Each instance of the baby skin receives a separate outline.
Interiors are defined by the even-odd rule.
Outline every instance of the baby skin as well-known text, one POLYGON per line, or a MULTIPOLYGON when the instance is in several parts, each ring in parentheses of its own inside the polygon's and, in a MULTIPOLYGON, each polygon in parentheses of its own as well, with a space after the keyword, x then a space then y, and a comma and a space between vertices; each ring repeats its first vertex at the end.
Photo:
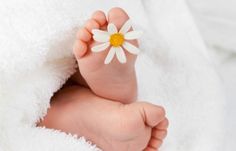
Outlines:
MULTIPOLYGON (((93 40, 92 30, 95 29, 106 30, 108 23, 113 23, 119 30, 122 26, 129 18, 127 14, 123 10, 119 8, 114 8, 109 11, 107 19, 103 11, 99 11, 95 12, 92 16, 85 24, 85 26, 78 31, 77 38, 74 49, 74 53, 77 60, 80 72, 82 76, 85 80, 91 89, 95 94, 104 98, 110 99, 124 103, 130 103, 136 101, 137 93, 137 86, 135 70, 134 66, 136 58, 136 55, 131 54, 126 51, 125 50, 125 54, 127 58, 127 62, 125 64, 121 64, 115 57, 110 64, 106 65, 104 61, 109 51, 110 47, 104 51, 97 53, 92 53, 91 48, 99 44, 93 40)), ((134 45, 138 47, 138 44, 136 40, 131 40, 128 42, 134 45)))
MULTIPOLYGON (((74 53, 77 60, 80 72, 76 73, 73 77, 75 84, 64 88, 55 94, 52 99, 51 106, 43 120, 37 126, 44 126, 48 128, 57 129, 69 133, 75 134, 79 136, 83 136, 95 144, 104 151, 154 151, 158 150, 167 134, 168 121, 165 116, 165 112, 162 107, 148 103, 142 102, 135 102, 137 95, 137 86, 134 65, 137 57, 126 52, 127 60, 127 64, 120 64, 116 58, 108 65, 104 65, 104 59, 107 54, 107 50, 96 54, 91 52, 91 48, 97 44, 92 37, 92 29, 97 29, 106 30, 107 23, 114 23, 118 29, 129 19, 128 15, 121 8, 114 8, 109 11, 107 20, 104 13, 100 11, 95 12, 78 34, 74 49, 74 53)), ((129 42, 138 47, 137 41, 129 41, 129 42)))

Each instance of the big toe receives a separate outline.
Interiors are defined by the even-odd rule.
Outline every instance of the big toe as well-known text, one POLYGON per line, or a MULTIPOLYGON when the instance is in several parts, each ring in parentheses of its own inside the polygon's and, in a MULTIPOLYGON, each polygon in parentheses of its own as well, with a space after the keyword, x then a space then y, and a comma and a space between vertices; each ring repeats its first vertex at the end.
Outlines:
MULTIPOLYGON (((136 39, 139 38, 140 32, 131 33, 130 31, 133 31, 133 29, 129 20, 129 16, 128 15, 123 9, 117 7, 113 8, 108 12, 108 23, 113 24, 118 28, 116 29, 120 31, 118 32, 124 34, 124 37, 125 41, 122 46, 128 53, 126 53, 127 60, 130 60, 130 62, 135 62, 136 56, 140 51, 138 47, 138 43, 136 39)), ((108 28, 108 32, 114 33, 112 26, 111 27, 109 31, 109 25, 108 28)))
POLYGON ((147 103, 141 102, 140 101, 137 105, 139 106, 140 112, 142 115, 143 119, 148 126, 153 127, 157 126, 159 123, 165 119, 165 112, 164 108, 159 106, 147 103))
POLYGON ((115 24, 118 29, 120 29, 122 26, 129 18, 128 14, 122 9, 117 7, 113 8, 108 12, 108 22, 111 23, 115 24))

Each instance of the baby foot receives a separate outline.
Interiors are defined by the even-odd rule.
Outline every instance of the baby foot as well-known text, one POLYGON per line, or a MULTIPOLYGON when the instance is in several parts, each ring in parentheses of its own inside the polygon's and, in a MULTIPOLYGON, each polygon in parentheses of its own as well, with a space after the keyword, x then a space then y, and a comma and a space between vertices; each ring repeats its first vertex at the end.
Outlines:
POLYGON ((40 126, 46 126, 46 127, 60 130, 80 136, 84 136, 105 151, 156 151, 161 145, 167 133, 168 121, 165 117, 165 113, 164 109, 158 106, 147 103, 137 102, 125 105, 121 104, 121 103, 108 100, 98 97, 92 93, 87 89, 76 86, 64 89, 55 96, 47 115, 39 125, 40 126))
MULTIPOLYGON (((97 95, 106 98, 110 99, 124 103, 129 103, 136 100, 137 91, 137 87, 135 70, 134 66, 136 58, 136 55, 132 54, 138 52, 138 44, 136 40, 128 40, 128 43, 132 44, 132 50, 126 50, 119 54, 122 57, 119 61, 115 56, 113 59, 106 56, 114 56, 114 50, 112 54, 111 47, 109 46, 105 51, 95 53, 91 51, 97 48, 92 48, 102 44, 94 41, 92 32, 95 31, 94 29, 106 30, 108 24, 112 23, 120 30, 124 23, 126 23, 129 18, 125 11, 120 8, 114 8, 109 11, 108 16, 108 22, 104 13, 100 11, 95 12, 92 16, 92 18, 88 20, 84 27, 79 30, 78 34, 78 38, 75 44, 74 51, 75 56, 76 56, 80 72, 92 91, 97 95), (104 59, 106 63, 110 62, 110 65, 104 64, 104 59), (125 62, 125 64, 120 64, 125 62)), ((110 38, 110 43, 112 43, 112 38, 110 38)), ((119 45, 115 41, 114 45, 119 45)))

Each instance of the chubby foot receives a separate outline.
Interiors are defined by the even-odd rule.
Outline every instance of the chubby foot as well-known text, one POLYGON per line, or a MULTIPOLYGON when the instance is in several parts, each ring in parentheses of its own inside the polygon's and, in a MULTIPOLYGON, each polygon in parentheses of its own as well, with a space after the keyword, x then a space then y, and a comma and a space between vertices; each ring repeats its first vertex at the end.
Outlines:
MULTIPOLYGON (((107 21, 105 14, 101 11, 96 11, 92 16, 87 22, 84 27, 79 30, 77 35, 77 39, 75 43, 74 49, 74 53, 77 60, 80 72, 82 76, 85 80, 90 88, 96 95, 109 99, 117 101, 123 100, 122 104, 123 103, 130 103, 136 100, 137 91, 137 87, 135 69, 134 64, 135 66, 136 55, 132 54, 138 51, 138 45, 137 40, 126 40, 126 45, 117 46, 122 41, 113 41, 114 48, 117 49, 121 48, 125 51, 120 51, 119 55, 118 51, 112 51, 112 38, 108 39, 104 38, 110 42, 103 44, 95 41, 93 35, 95 29, 110 31, 114 30, 113 28, 107 29, 107 25, 110 23, 114 24, 118 28, 117 31, 123 31, 123 33, 128 32, 123 26, 129 18, 125 11, 120 8, 114 8, 109 11, 107 21), (121 60, 119 60, 115 57, 111 60, 108 56, 114 56, 116 55, 121 56, 121 60), (92 52, 94 46, 98 46, 96 50, 100 52, 92 52), (100 51, 101 47, 106 49, 104 51, 100 51), (111 64, 105 64, 109 62, 111 64), (108 47, 105 45, 110 45, 108 47), (129 50, 125 48, 130 48, 129 50)), ((132 31, 131 27, 128 31, 132 31)), ((133 37, 137 36, 137 32, 133 37)), ((78 76, 77 79, 81 79, 78 76)))
POLYGON ((168 120, 165 117, 165 112, 163 108, 158 106, 147 103, 137 102, 125 105, 118 102, 111 101, 98 97, 85 88, 75 86, 64 89, 53 98, 53 102, 44 120, 39 123, 39 126, 46 126, 46 127, 60 130, 80 136, 86 136, 86 138, 96 144, 105 151, 156 151, 160 146, 167 133, 168 120))

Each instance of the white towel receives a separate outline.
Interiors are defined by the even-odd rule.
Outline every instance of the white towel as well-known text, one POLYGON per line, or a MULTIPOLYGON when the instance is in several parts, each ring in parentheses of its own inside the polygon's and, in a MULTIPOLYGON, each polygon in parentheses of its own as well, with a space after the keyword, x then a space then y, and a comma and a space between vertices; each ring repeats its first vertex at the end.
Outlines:
POLYGON ((185 4, 183 0, 138 0, 120 1, 112 0, 108 1, 76 0, 65 1, 61 0, 10 0, 1 2, 0 7, 0 150, 9 151, 97 151, 96 147, 87 142, 82 138, 76 138, 58 131, 35 127, 35 122, 46 114, 49 103, 51 97, 74 71, 76 64, 71 52, 75 32, 95 9, 100 9, 106 11, 115 6, 119 6, 125 9, 131 17, 136 27, 145 31, 145 36, 140 40, 142 51, 138 59, 137 65, 140 99, 162 105, 166 108, 170 123, 169 134, 163 147, 162 151, 218 151, 222 132, 221 119, 223 115, 222 108, 224 101, 218 77, 211 65, 205 47, 185 4))
POLYGON ((201 33, 209 46, 219 51, 223 51, 222 49, 226 50, 229 52, 236 52, 236 11, 235 7, 236 5, 236 1, 234 0, 226 0, 228 1, 222 0, 186 0, 188 3, 193 13, 196 20, 198 26, 199 26, 201 33))

